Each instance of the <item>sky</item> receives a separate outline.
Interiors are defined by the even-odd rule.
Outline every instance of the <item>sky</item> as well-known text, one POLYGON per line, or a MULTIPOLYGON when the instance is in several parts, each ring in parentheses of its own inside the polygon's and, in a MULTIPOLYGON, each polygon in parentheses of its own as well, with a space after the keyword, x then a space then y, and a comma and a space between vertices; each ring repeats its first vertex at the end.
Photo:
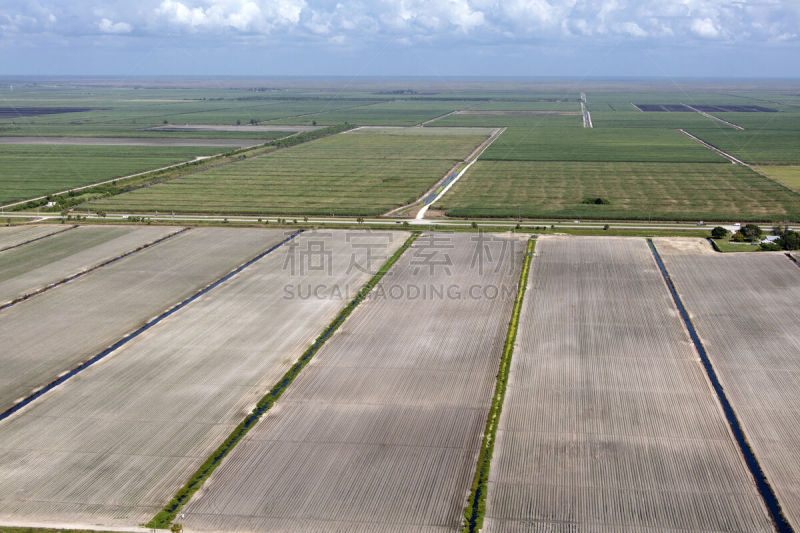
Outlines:
POLYGON ((0 7, 0 75, 32 75, 147 76, 160 75, 329 76, 395 76, 629 77, 800 78, 800 0, 372 0, 2 0, 0 7))

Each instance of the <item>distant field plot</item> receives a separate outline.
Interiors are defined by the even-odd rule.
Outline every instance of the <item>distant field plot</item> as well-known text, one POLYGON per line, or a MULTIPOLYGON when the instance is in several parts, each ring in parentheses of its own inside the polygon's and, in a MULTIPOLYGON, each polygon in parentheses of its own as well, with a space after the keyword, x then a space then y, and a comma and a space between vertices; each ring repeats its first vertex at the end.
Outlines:
POLYGON ((192 501, 182 509, 184 525, 193 530, 322 531, 452 531, 460 528, 466 498, 473 476, 520 272, 525 242, 516 236, 498 235, 476 240, 474 235, 423 234, 306 367, 278 402, 235 448, 192 501), (427 296, 412 292, 425 289, 427 296))
POLYGON ((62 226, 48 225, 19 225, 17 226, 0 226, 0 250, 18 246, 20 244, 65 230, 66 228, 62 226))
POLYGON ((800 166, 784 166, 773 165, 769 166, 763 166, 757 167, 759 171, 770 177, 779 181, 795 190, 800 190, 800 166))
POLYGON ((800 322, 800 269, 781 253, 735 254, 698 254, 668 239, 656 239, 656 246, 693 322, 749 442, 790 524, 796 529, 800 528, 800 463, 797 459, 800 446, 800 426, 797 415, 800 410, 800 357, 800 333, 797 326, 800 322))
POLYGON ((544 100, 540 101, 533 100, 529 101, 503 101, 495 100, 488 102, 480 102, 475 104, 469 105, 468 109, 476 111, 489 110, 493 111, 502 110, 508 110, 512 111, 523 110, 556 111, 580 111, 580 102, 577 92, 569 101, 566 97, 559 101, 548 101, 544 100))
POLYGON ((176 231, 174 227, 104 226, 83 226, 12 250, 0 252, 0 305, 90 268, 100 263, 121 255, 176 231))
MULTIPOLYGON (((59 375, 95 355, 144 323, 282 239, 284 232, 254 229, 199 228, 190 230, 66 284, 0 311, 0 346, 14 346, 14 350, 0 350, 0 412, 5 411, 18 399, 26 397, 36 388, 48 384, 59 375)), ((18 283, 26 283, 24 273, 18 283)))
POLYGON ((697 355, 645 240, 612 238, 540 238, 537 244, 517 338, 490 473, 484 531, 773 531, 751 476, 730 433, 721 408, 697 359, 697 355))
POLYGON ((382 102, 339 110, 324 112, 302 117, 293 117, 270 121, 275 124, 310 124, 314 122, 325 125, 338 124, 346 122, 359 125, 386 125, 411 126, 459 109, 468 108, 471 103, 455 101, 394 100, 396 101, 382 102))
POLYGON ((731 128, 695 112, 689 113, 644 113, 630 110, 620 111, 612 111, 607 108, 604 109, 600 106, 590 106, 591 113, 595 129, 617 128, 654 128, 668 130, 675 130, 680 128, 687 129, 694 127, 713 129, 729 129, 731 128))
MULTIPOLYGON (((508 130, 499 137, 481 156, 481 160, 586 161, 671 162, 716 162, 725 161, 722 157, 699 145, 676 130, 651 128, 603 128, 599 122, 597 128, 591 129, 582 128, 582 119, 578 116, 451 115, 435 122, 430 126, 508 126, 508 130)), ((708 124, 711 119, 702 119, 708 124)))
POLYGON ((224 152, 230 148, 203 147, 81 146, 61 145, 0 145, 0 203, 6 203, 38 196, 165 166, 187 160, 191 160, 198 156, 224 152))
MULTIPOLYGON (((275 384, 347 302, 348 294, 356 292, 407 237, 402 234, 335 231, 322 233, 307 232, 279 248, 125 346, 113 356, 52 391, 17 415, 0 424, 0 521, 65 522, 133 527, 148 521, 230 433, 257 401, 275 384), (326 260, 323 268, 310 268, 306 252, 321 249, 326 260), (298 285, 306 296, 310 288, 326 287, 310 298, 300 296, 298 285), (371 250, 372 260, 367 257, 366 243, 379 245, 371 250), (294 288, 294 297, 287 297, 286 287, 294 288), (352 269, 352 260, 361 267, 352 269)), ((283 236, 283 231, 264 231, 264 235, 283 236)))
POLYGON ((439 202, 438 207, 445 209, 448 216, 513 217, 572 217, 609 219, 613 218, 707 220, 785 220, 800 220, 800 196, 742 166, 729 164, 527 162, 503 161, 485 161, 481 159, 453 187, 439 202), (603 203, 594 203, 599 198, 603 203))
POLYGON ((340 134, 269 154, 182 177, 149 187, 86 204, 90 207, 115 210, 153 210, 221 213, 351 215, 375 215, 415 200, 457 163, 466 158, 488 135, 431 135, 422 128, 414 128, 421 131, 420 135, 409 134, 409 130, 401 130, 395 134, 390 129, 374 134, 368 128, 355 133, 340 134))
MULTIPOLYGON (((749 129, 739 131, 727 128, 701 129, 696 127, 687 129, 689 132, 710 144, 748 163, 759 164, 795 164, 800 163, 800 122, 797 129, 792 131, 788 130, 749 129)), ((720 115, 727 120, 727 115, 720 115)))

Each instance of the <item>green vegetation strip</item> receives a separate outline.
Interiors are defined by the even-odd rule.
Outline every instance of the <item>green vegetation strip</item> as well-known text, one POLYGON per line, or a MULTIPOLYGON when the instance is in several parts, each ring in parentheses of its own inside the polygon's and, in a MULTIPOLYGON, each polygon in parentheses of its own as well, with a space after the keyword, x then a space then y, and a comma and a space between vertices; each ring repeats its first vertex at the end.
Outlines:
POLYGON ((258 402, 256 406, 201 466, 167 504, 145 527, 154 528, 168 528, 181 508, 202 485, 220 464, 222 460, 272 406, 289 386, 315 354, 340 326, 344 321, 413 243, 420 233, 415 231, 404 243, 384 264, 380 269, 361 289, 355 297, 337 316, 333 321, 271 390, 258 402))
POLYGON ((522 304, 527 284, 528 275, 535 245, 535 241, 531 238, 528 243, 515 301, 498 373, 495 391, 490 410, 478 459, 476 472, 473 482, 465 514, 464 532, 472 533, 482 528, 484 518, 490 466, 497 429, 504 400, 522 304))

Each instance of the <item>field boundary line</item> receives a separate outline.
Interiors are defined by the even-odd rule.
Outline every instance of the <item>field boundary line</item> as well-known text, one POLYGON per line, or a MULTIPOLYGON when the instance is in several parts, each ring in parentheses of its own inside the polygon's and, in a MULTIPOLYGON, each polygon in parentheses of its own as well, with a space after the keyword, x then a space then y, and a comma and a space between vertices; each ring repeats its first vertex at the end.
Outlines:
MULTIPOLYGON (((391 216, 397 213, 418 205, 426 200, 429 205, 439 192, 439 189, 445 185, 448 181, 457 179, 458 167, 466 163, 474 162, 495 139, 507 129, 505 126, 500 128, 495 128, 491 135, 474 149, 467 157, 460 161, 455 165, 440 179, 433 184, 429 189, 413 202, 390 210, 382 215, 384 217, 391 216)), ((441 193, 445 192, 442 189, 441 193)))
POLYGON ((179 230, 137 247, 133 249, 111 258, 103 261, 60 280, 49 284, 34 291, 25 294, 5 303, 0 304, 0 311, 1 311, 23 301, 30 299, 32 297, 79 278, 100 268, 116 262, 140 251, 153 246, 189 230, 190 228, 186 227, 179 230))
POLYGON ((179 303, 174 305, 148 321, 143 325, 130 333, 126 334, 118 341, 72 369, 60 375, 57 379, 38 389, 9 408, 0 413, 0 421, 4 420, 56 387, 107 356, 126 344, 160 322, 236 275, 265 256, 301 234, 303 230, 298 230, 271 247, 255 256, 226 274, 197 291, 179 303))
POLYGON ((71 225, 73 226, 57 231, 19 243, 15 245, 10 246, 0 249, 0 253, 9 250, 28 244, 62 233, 73 229, 77 229, 78 225, 71 225))
POLYGON ((258 422, 263 414, 269 410, 296 378, 307 364, 359 304, 360 304, 413 243, 421 232, 413 232, 406 240, 359 291, 355 297, 344 307, 315 341, 257 404, 255 408, 242 420, 223 442, 194 473, 159 513, 154 516, 144 527, 150 528, 167 529, 174 520, 181 507, 187 503, 195 492, 200 489, 205 482, 228 454, 258 422))
POLYGON ((469 169, 500 135, 506 131, 507 127, 497 128, 491 136, 474 150, 464 161, 466 165, 454 175, 447 176, 438 182, 431 190, 436 190, 431 194, 426 193, 411 206, 421 202, 425 203, 415 217, 418 220, 422 220, 429 208, 446 194, 449 190, 469 169))
POLYGON ((761 166, 770 166, 768 165, 762 165, 750 164, 742 161, 716 147, 683 129, 679 129, 678 131, 691 138, 703 146, 719 154, 729 160, 734 164, 738 164, 748 168, 760 176, 779 186, 780 187, 796 194, 800 194, 798 191, 776 179, 769 176, 756 167, 761 166))
POLYGON ((694 140, 703 146, 717 153, 721 156, 727 159, 734 164, 736 164, 744 166, 749 167, 749 165, 729 154, 694 135, 682 128, 681 127, 678 131, 694 140))
POLYGON ((711 113, 704 112, 688 104, 683 103, 681 104, 705 117, 718 121, 731 127, 737 130, 744 131, 745 128, 723 119, 710 114, 711 113))
POLYGON ((655 245, 652 239, 647 239, 648 245, 693 343, 700 357, 708 378, 723 410, 733 437, 751 474, 771 520, 779 533, 793 532, 793 529, 783 514, 780 504, 745 434, 740 422, 698 334, 655 245))
POLYGON ((532 236, 528 241, 516 297, 513 308, 497 376, 495 391, 487 421, 478 458, 476 471, 466 508, 464 512, 465 522, 462 531, 466 533, 473 533, 481 529, 484 516, 490 466, 492 457, 496 434, 503 405, 519 322, 522 305, 528 282, 528 278, 536 241, 532 236))

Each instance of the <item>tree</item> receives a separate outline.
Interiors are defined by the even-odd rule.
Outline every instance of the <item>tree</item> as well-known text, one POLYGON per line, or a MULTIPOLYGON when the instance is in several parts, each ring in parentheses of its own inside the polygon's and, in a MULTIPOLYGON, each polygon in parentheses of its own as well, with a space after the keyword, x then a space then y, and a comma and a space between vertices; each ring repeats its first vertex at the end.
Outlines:
POLYGON ((746 241, 751 242, 761 239, 763 232, 759 226, 755 224, 747 224, 741 228, 740 232, 746 241))
POLYGON ((724 228, 720 226, 716 226, 718 227, 713 228, 711 232, 711 234, 712 238, 717 239, 721 239, 726 237, 728 233, 728 231, 724 228))
POLYGON ((796 250, 800 249, 800 233, 790 230, 785 230, 778 240, 777 238, 776 244, 785 250, 796 250))

